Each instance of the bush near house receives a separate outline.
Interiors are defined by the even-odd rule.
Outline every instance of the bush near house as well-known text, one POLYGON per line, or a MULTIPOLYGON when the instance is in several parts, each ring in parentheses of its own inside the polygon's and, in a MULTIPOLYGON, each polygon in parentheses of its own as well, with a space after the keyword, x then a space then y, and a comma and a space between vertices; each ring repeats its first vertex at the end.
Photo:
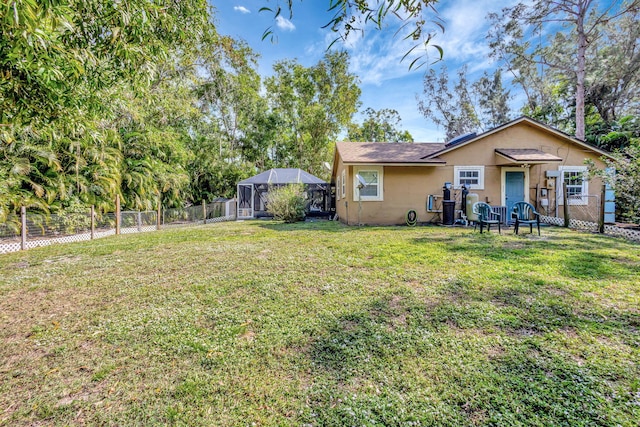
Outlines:
POLYGON ((275 219, 284 221, 286 223, 291 223, 304 220, 305 216, 305 205, 306 207, 304 188, 303 184, 290 184, 282 186, 274 187, 270 188, 267 197, 267 212, 271 213, 275 219))

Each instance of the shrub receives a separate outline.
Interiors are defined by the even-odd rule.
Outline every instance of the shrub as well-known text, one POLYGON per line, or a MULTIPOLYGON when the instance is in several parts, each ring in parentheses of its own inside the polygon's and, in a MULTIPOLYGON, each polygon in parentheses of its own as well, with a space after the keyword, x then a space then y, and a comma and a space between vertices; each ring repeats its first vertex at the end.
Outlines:
POLYGON ((305 195, 303 185, 299 184, 292 184, 279 187, 274 187, 270 188, 267 197, 267 204, 266 208, 269 213, 273 215, 275 219, 290 223, 303 220, 305 216, 305 207, 306 203, 304 195, 305 195))
POLYGON ((590 167, 590 174, 603 177, 607 183, 611 185, 615 192, 617 216, 624 221, 640 224, 640 193, 638 189, 640 188, 640 140, 634 138, 628 146, 611 154, 612 158, 603 158, 609 169, 615 170, 615 174, 611 174, 605 171, 597 170, 592 162, 587 162, 590 167))
POLYGON ((71 202, 71 204, 59 212, 57 216, 59 219, 59 223, 61 227, 61 231, 66 234, 74 234, 91 228, 91 222, 90 207, 85 206, 82 202, 75 200, 71 202))

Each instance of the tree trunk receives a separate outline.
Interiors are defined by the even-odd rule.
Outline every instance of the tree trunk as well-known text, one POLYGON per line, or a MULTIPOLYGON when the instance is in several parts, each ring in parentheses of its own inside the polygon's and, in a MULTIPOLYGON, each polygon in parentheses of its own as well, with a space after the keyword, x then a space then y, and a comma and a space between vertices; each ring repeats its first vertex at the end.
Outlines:
POLYGON ((584 25, 586 11, 586 7, 579 9, 576 20, 578 43, 576 73, 576 89, 575 100, 576 104, 575 111, 575 120, 576 124, 575 137, 581 140, 585 141, 585 92, 586 56, 586 50, 588 42, 585 32, 584 25))

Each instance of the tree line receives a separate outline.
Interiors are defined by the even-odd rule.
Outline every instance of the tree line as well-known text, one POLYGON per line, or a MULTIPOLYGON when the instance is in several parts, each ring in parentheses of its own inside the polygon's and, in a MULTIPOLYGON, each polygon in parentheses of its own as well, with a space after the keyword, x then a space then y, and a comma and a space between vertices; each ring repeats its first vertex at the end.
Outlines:
POLYGON ((217 33, 211 8, 206 0, 105 2, 100 0, 20 1, 4 2, 0 24, 0 70, 3 75, 0 87, 0 223, 12 219, 22 206, 47 212, 59 212, 79 206, 95 205, 99 211, 113 211, 115 196, 119 195, 125 209, 155 209, 159 203, 166 207, 177 207, 221 196, 234 196, 237 181, 269 167, 299 167, 317 174, 327 174, 322 165, 332 153, 332 144, 360 106, 358 80, 350 71, 347 53, 330 51, 316 64, 307 68, 292 60, 276 63, 273 76, 263 80, 257 72, 257 55, 245 43, 217 33))
MULTIPOLYGON (((257 55, 246 43, 218 33, 213 12, 207 0, 106 2, 101 0, 16 0, 2 3, 0 58, 0 223, 12 218, 21 206, 57 213, 82 205, 95 205, 99 211, 112 211, 116 194, 126 209, 154 209, 158 206, 177 207, 221 196, 234 196, 237 181, 270 167, 299 167, 327 179, 323 163, 331 160, 335 140, 412 142, 410 133, 402 129, 398 111, 365 109, 362 123, 353 122, 354 114, 361 108, 359 78, 350 72, 347 52, 329 51, 318 63, 305 67, 293 59, 275 63, 272 76, 264 79, 257 73, 257 55)), ((425 117, 443 127, 448 138, 502 124, 512 118, 513 90, 524 94, 525 101, 520 112, 577 136, 584 116, 584 140, 608 150, 622 149, 622 161, 638 161, 631 149, 640 137, 638 1, 614 2, 616 9, 606 8, 591 0, 558 1, 516 6, 488 16, 493 28, 488 37, 498 69, 471 83, 463 67, 452 80, 445 68, 427 70, 418 107, 425 117)), ((357 22, 371 22, 379 29, 386 16, 402 16, 414 29, 412 38, 427 48, 433 35, 423 28, 433 22, 441 26, 430 0, 389 2, 335 2, 331 26, 341 38, 358 29, 357 22)), ((293 13, 293 2, 287 2, 289 13, 293 13)))

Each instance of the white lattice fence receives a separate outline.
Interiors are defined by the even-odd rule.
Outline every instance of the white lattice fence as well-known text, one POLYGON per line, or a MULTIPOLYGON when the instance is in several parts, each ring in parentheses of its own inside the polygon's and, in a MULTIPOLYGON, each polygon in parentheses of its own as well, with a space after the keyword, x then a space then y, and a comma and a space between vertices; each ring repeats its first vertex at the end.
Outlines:
MULTIPOLYGON (((612 236, 621 237, 635 241, 640 241, 640 230, 625 228, 612 225, 604 225, 604 234, 612 236)), ((598 224, 593 222, 580 220, 570 219, 569 224, 569 228, 574 229, 596 232, 598 231, 598 224)), ((564 219, 558 217, 542 216, 541 214, 540 218, 542 223, 559 226, 564 226, 564 219)))
POLYGON ((0 244, 0 254, 19 251, 21 248, 21 244, 18 242, 12 242, 8 243, 0 244))
POLYGON ((226 216, 218 217, 214 218, 210 218, 206 220, 206 223, 216 223, 228 221, 233 221, 237 218, 236 217, 235 215, 230 215, 226 216))
POLYGON ((563 218, 541 215, 540 218, 541 222, 547 224, 559 226, 563 226, 564 224, 564 220, 563 218))
POLYGON ((575 229, 582 230, 597 232, 599 228, 598 224, 593 222, 587 221, 582 220, 570 219, 569 224, 569 228, 575 229))
POLYGON ((640 230, 637 230, 619 227, 609 225, 605 225, 605 233, 611 235, 624 238, 635 241, 640 241, 640 230))

